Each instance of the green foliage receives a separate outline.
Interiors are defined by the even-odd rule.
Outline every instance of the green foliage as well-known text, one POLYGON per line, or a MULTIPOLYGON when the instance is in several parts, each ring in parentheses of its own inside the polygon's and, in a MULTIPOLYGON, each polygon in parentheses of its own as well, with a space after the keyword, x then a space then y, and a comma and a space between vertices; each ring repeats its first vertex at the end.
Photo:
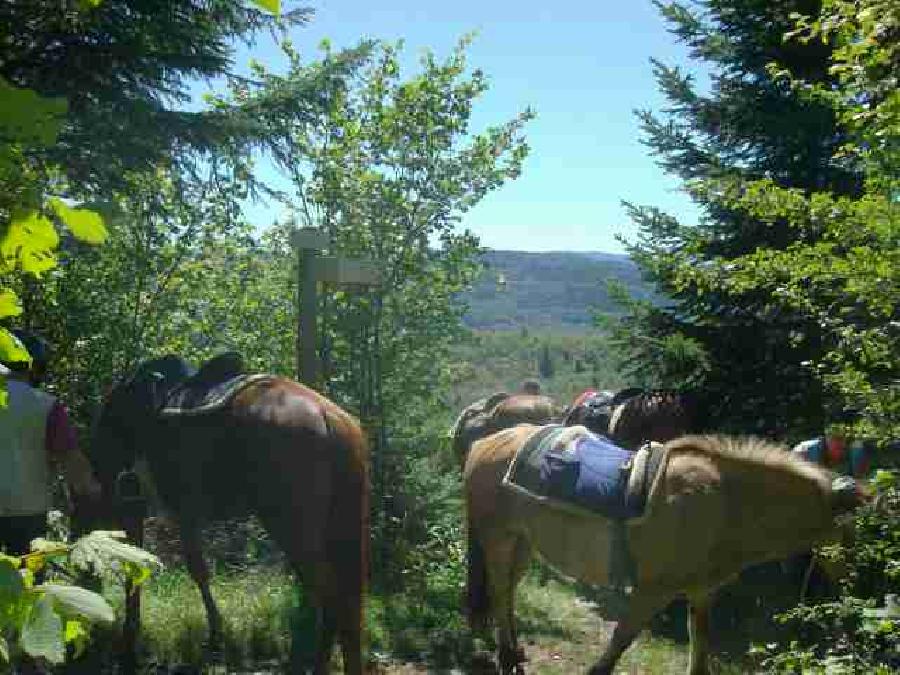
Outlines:
MULTIPOLYGON (((0 9, 0 22, 5 28, 0 54, 0 97, 4 102, 0 117, 0 280, 5 297, 13 286, 34 286, 20 275, 44 275, 55 267, 59 238, 49 216, 53 215, 77 240, 100 244, 107 235, 97 210, 74 208, 59 198, 111 201, 115 192, 125 189, 134 171, 153 172, 160 163, 193 172, 198 154, 237 138, 245 143, 253 132, 208 111, 184 112, 168 106, 188 101, 187 83, 191 78, 221 76, 230 73, 235 38, 250 41, 259 29, 276 21, 264 12, 229 0, 207 3, 183 2, 157 7, 112 0, 71 3, 45 1, 4 3, 0 9)), ((304 20, 305 11, 282 13, 277 20, 282 27, 304 20)), ((279 1, 256 3, 279 15, 279 1)), ((5 329, 0 328, 0 340, 11 341, 5 329)), ((24 322, 34 325, 29 309, 24 322)))
POLYGON ((654 63, 658 84, 668 103, 663 113, 639 111, 646 143, 663 167, 683 180, 703 213, 698 223, 690 226, 651 206, 627 205, 641 235, 628 248, 645 276, 669 301, 659 306, 633 305, 617 334, 632 371, 666 385, 699 387, 707 393, 721 430, 804 437, 821 431, 832 408, 842 406, 809 363, 822 362, 826 339, 816 317, 779 300, 772 292, 780 280, 770 275, 768 287, 726 285, 737 262, 749 256, 783 251, 796 242, 818 239, 817 231, 795 228, 787 212, 766 220, 718 197, 722 183, 744 184, 763 179, 800 193, 827 188, 838 198, 857 195, 864 181, 859 168, 835 157, 848 138, 833 107, 820 98, 804 96, 768 66, 773 61, 825 89, 836 84, 836 75, 829 73, 831 42, 783 42, 783 34, 794 28, 790 13, 808 8, 803 0, 763 4, 750 0, 730 0, 726 2, 658 3, 672 31, 711 72, 710 92, 700 93, 691 77, 678 69, 654 63))
POLYGON ((545 379, 553 377, 555 369, 549 345, 545 344, 541 349, 538 361, 538 372, 541 378, 545 378, 545 379))
POLYGON ((743 0, 705 4, 702 15, 673 3, 661 7, 678 35, 714 67, 712 94, 702 97, 679 72, 658 65, 659 84, 674 105, 667 126, 650 113, 642 113, 648 143, 670 170, 680 175, 705 214, 697 227, 687 227, 657 209, 630 207, 643 235, 631 252, 647 276, 675 301, 666 308, 634 303, 618 331, 634 371, 651 371, 657 379, 703 387, 717 403, 712 413, 727 428, 799 438, 822 431, 836 411, 850 407, 864 412, 854 433, 886 440, 899 434, 896 303, 900 288, 896 272, 898 251, 896 96, 896 9, 876 7, 858 17, 853 4, 827 3, 822 18, 805 19, 797 29, 791 10, 803 11, 804 3, 778 3, 746 14, 743 0))
POLYGON ((542 391, 562 404, 572 401, 576 395, 589 388, 600 389, 618 389, 633 381, 621 376, 620 360, 607 335, 589 334, 527 333, 508 331, 476 331, 453 348, 450 369, 449 395, 446 428, 450 426, 461 409, 479 399, 499 391, 518 391, 526 379, 539 379, 538 363, 545 344, 556 362, 553 378, 540 380, 542 391))
MULTIPOLYGON (((667 307, 632 302, 616 337, 629 349, 629 368, 650 370, 657 379, 699 386, 710 394, 711 414, 725 428, 768 433, 793 440, 836 426, 853 437, 871 438, 883 446, 900 436, 900 362, 897 358, 900 243, 900 212, 897 201, 900 154, 898 29, 900 12, 896 4, 877 0, 862 2, 824 1, 819 15, 807 17, 809 2, 759 3, 732 0, 685 7, 673 2, 660 7, 678 35, 714 67, 712 93, 702 97, 679 71, 657 65, 659 83, 671 104, 666 124, 650 113, 642 113, 647 141, 667 169, 679 175, 704 213, 700 223, 690 228, 656 209, 631 207, 643 234, 631 251, 648 278, 673 299, 667 307), (834 413, 850 408, 861 413, 852 424, 832 425, 834 413)), ((830 547, 819 552, 825 558, 838 558, 850 569, 837 600, 787 611, 780 620, 793 629, 791 644, 772 643, 756 651, 766 669, 781 672, 884 672, 897 665, 898 622, 887 618, 872 620, 872 607, 899 589, 896 562, 900 549, 896 490, 882 472, 879 505, 859 511, 853 548, 830 547)))
POLYGON ((900 592, 900 529, 897 525, 900 520, 900 474, 881 471, 876 505, 863 508, 856 515, 855 541, 852 548, 835 547, 829 555, 840 557, 848 566, 850 572, 842 581, 842 593, 836 600, 812 605, 802 605, 776 616, 777 622, 790 626, 800 637, 784 645, 777 642, 755 647, 751 652, 767 671, 788 673, 797 671, 823 673, 893 673, 900 664, 900 614, 893 616, 875 608, 889 594, 900 592))
POLYGON ((70 545, 44 540, 33 541, 32 552, 20 556, 0 555, 0 670, 16 663, 24 656, 56 664, 62 663, 66 656, 66 645, 72 646, 76 654, 83 650, 89 638, 88 626, 92 624, 111 624, 115 617, 112 609, 103 596, 73 584, 72 580, 79 572, 90 571, 136 584, 143 583, 160 565, 154 556, 123 541, 124 533, 95 531, 70 545), (42 571, 48 579, 37 584, 35 574, 42 571))
MULTIPOLYGON (((236 82, 230 97, 216 103, 224 111, 237 104, 254 113, 275 139, 268 146, 281 169, 290 177, 297 195, 291 224, 315 228, 329 236, 329 254, 372 260, 382 275, 377 289, 325 288, 321 296, 319 335, 322 373, 321 386, 330 396, 359 415, 374 441, 375 567, 387 572, 385 546, 397 541, 397 552, 407 550, 396 535, 409 518, 411 500, 401 490, 413 462, 435 451, 444 431, 433 420, 443 413, 442 387, 448 376, 449 347, 460 334, 464 307, 457 296, 473 282, 480 250, 473 234, 456 229, 461 215, 488 193, 519 174, 527 149, 521 130, 532 115, 529 110, 509 121, 472 134, 468 123, 474 103, 487 87, 485 75, 465 64, 465 39, 444 62, 424 55, 419 73, 403 78, 399 62, 399 46, 369 41, 337 54, 324 42, 322 59, 306 64, 288 42, 282 45, 290 64, 286 75, 275 75, 256 65, 258 87, 236 82)), ((268 240, 265 254, 281 279, 296 279, 296 254, 287 244, 287 230, 276 229, 268 240)), ((297 315, 288 311, 266 322, 285 337, 294 334, 297 315)), ((393 556, 389 570, 395 581, 406 563, 393 556)), ((284 286, 264 290, 256 298, 284 297, 284 286)), ((278 348, 289 368, 293 351, 290 342, 278 348)))

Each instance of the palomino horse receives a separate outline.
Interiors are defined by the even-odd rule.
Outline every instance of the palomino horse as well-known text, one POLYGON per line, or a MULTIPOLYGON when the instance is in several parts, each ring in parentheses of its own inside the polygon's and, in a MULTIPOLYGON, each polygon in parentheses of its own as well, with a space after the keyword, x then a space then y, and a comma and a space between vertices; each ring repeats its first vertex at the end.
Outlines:
POLYGON ((474 442, 500 430, 524 423, 539 424, 547 424, 559 418, 564 411, 548 396, 532 393, 523 393, 509 394, 505 392, 499 392, 470 405, 461 412, 450 431, 453 452, 459 458, 461 466, 465 464, 466 456, 474 442))
POLYGON ((617 392, 587 390, 577 397, 565 412, 563 422, 566 426, 582 425, 594 432, 606 436, 620 446, 633 451, 648 441, 665 442, 688 433, 699 431, 699 407, 694 395, 664 390, 645 390, 637 388, 630 388, 617 392))
MULTIPOLYGON (((785 449, 758 439, 711 436, 686 436, 667 443, 649 488, 642 515, 624 521, 626 546, 633 562, 633 587, 606 650, 590 672, 596 675, 612 672, 619 658, 650 618, 677 596, 685 595, 690 603, 690 673, 708 673, 708 611, 712 594, 750 564, 784 557, 830 535, 837 516, 850 511, 863 500, 855 482, 790 455, 785 449)), ((514 455, 540 427, 522 425, 493 435, 473 444, 464 471, 469 539, 468 609, 473 628, 483 627, 491 616, 497 621, 500 665, 503 674, 523 674, 514 621, 514 592, 534 550, 565 574, 586 583, 606 585, 611 571, 603 568, 610 546, 608 521, 530 499, 503 483, 514 455)))
MULTIPOLYGON (((207 615, 211 645, 220 643, 222 620, 209 588, 209 576, 200 545, 201 526, 207 521, 255 512, 288 558, 296 575, 304 583, 316 612, 314 673, 327 672, 336 632, 341 644, 345 673, 362 673, 361 637, 367 568, 368 518, 368 450, 362 430, 354 418, 325 397, 290 379, 264 375, 242 376, 212 404, 208 396, 200 407, 184 403, 192 398, 200 400, 211 382, 185 378, 188 372, 181 358, 169 356, 142 363, 131 377, 113 387, 105 401, 96 426, 92 451, 95 469, 109 497, 119 476, 138 465, 147 468, 154 492, 179 525, 186 566, 200 590, 207 615)), ((292 671, 301 669, 296 638, 292 650, 292 671)))

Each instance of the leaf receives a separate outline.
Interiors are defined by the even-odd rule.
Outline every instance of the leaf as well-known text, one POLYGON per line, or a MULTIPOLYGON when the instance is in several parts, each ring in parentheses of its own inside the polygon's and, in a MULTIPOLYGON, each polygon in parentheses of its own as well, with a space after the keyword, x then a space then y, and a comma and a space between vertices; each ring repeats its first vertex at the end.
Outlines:
POLYGON ((15 143, 46 146, 54 142, 61 128, 67 109, 67 102, 61 98, 48 98, 42 97, 32 90, 11 85, 0 76, 0 99, 4 104, 0 109, 0 133, 4 138, 4 145, 8 139, 15 143))
POLYGON ((24 586, 18 570, 18 559, 11 556, 4 556, 0 557, 0 603, 5 604, 9 603, 24 591, 24 586))
POLYGON ((24 271, 37 276, 54 267, 56 263, 53 251, 58 246, 59 238, 51 221, 35 210, 26 215, 13 218, 0 242, 0 255, 3 263, 14 268, 17 261, 24 271))
POLYGON ((0 328, 0 361, 7 363, 31 363, 31 356, 18 339, 14 335, 4 328, 0 328))
POLYGON ((75 237, 82 241, 92 244, 102 244, 106 239, 108 234, 102 216, 97 212, 87 209, 73 208, 67 205, 59 198, 53 198, 48 201, 49 205, 75 237))
POLYGON ((11 290, 5 289, 0 292, 0 317, 19 316, 22 312, 22 308, 18 296, 11 290))
POLYGON ((280 0, 252 0, 252 2, 258 6, 271 12, 277 15, 280 13, 280 0))
POLYGON ((162 563, 156 556, 144 550, 122 541, 125 537, 124 532, 98 530, 90 533, 73 544, 70 557, 70 561, 74 567, 93 571, 102 575, 124 572, 133 582, 138 583, 152 572, 162 568, 162 563))
POLYGON ((76 586, 48 583, 36 587, 37 590, 43 590, 54 602, 55 607, 62 614, 68 616, 76 616, 92 622, 111 623, 115 620, 114 612, 105 599, 100 595, 92 591, 76 586))
POLYGON ((74 658, 78 658, 87 646, 89 637, 89 632, 81 621, 69 619, 65 622, 64 635, 64 642, 68 645, 74 646, 74 658))
POLYGON ((0 664, 10 662, 9 649, 8 644, 6 640, 3 636, 0 636, 0 664))
POLYGON ((20 644, 23 650, 32 657, 43 657, 52 664, 58 664, 63 662, 65 655, 62 620, 54 611, 51 599, 45 596, 38 599, 34 605, 28 620, 21 631, 20 644))

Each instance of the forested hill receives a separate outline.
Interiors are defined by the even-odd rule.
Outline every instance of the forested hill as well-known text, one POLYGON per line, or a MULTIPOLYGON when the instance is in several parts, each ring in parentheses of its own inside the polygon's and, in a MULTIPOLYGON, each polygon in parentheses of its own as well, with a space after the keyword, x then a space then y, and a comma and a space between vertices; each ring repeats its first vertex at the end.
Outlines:
POLYGON ((470 328, 499 330, 523 327, 571 331, 584 330, 591 325, 593 312, 616 313, 621 311, 609 297, 607 291, 607 279, 622 281, 633 296, 644 298, 653 296, 650 287, 642 280, 635 264, 625 255, 596 252, 531 252, 492 250, 485 254, 486 269, 472 291, 463 296, 470 306, 465 321, 470 328))

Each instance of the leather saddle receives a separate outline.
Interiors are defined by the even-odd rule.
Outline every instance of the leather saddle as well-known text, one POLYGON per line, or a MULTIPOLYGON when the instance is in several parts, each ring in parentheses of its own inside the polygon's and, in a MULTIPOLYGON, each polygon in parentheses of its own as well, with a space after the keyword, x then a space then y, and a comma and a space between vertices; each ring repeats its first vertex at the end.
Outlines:
POLYGON ((178 383, 167 395, 159 413, 163 417, 207 414, 219 410, 236 394, 251 383, 271 378, 271 375, 261 374, 252 375, 246 373, 243 358, 238 352, 231 351, 219 355, 206 362, 197 372, 178 383))

